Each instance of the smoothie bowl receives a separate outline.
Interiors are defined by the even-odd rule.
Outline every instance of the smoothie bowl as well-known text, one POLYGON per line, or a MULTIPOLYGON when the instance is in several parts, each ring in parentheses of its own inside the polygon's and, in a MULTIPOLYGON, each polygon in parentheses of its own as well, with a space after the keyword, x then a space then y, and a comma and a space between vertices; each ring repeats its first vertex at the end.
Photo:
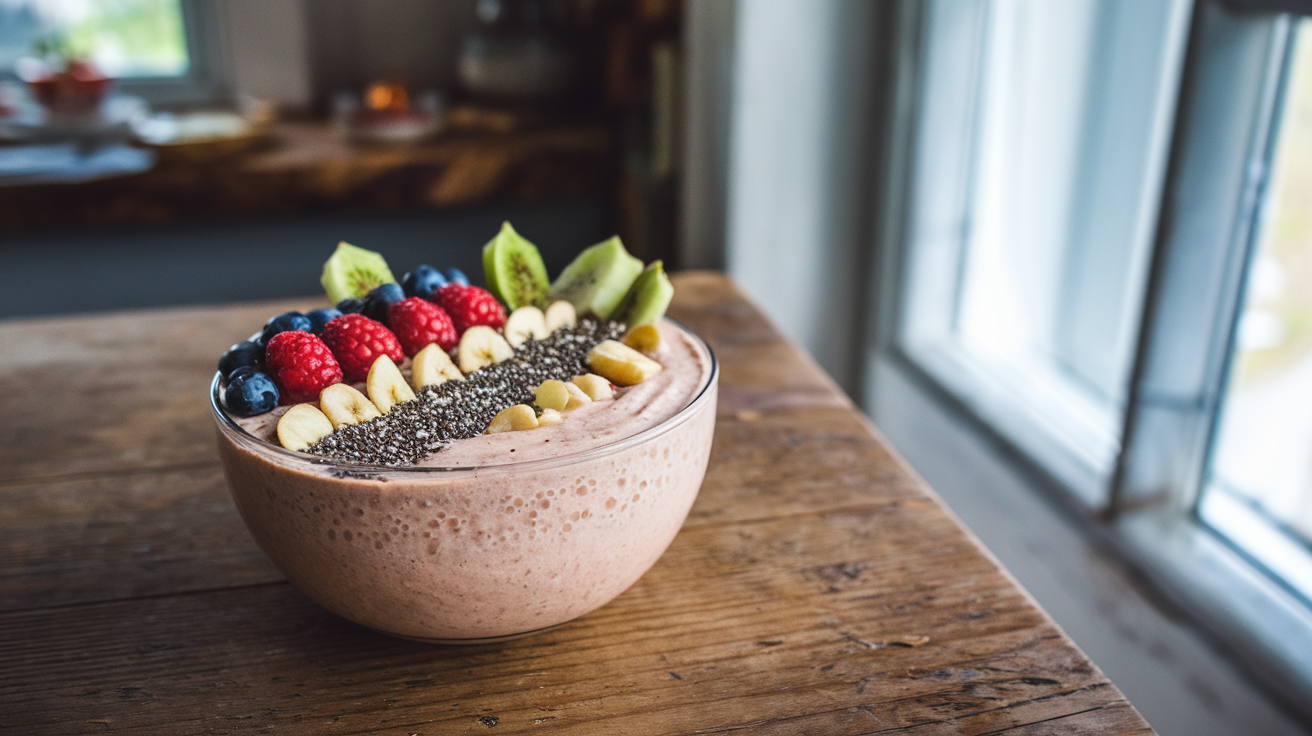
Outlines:
MULTIPOLYGON (((355 462, 329 438, 299 452, 280 445, 280 425, 295 406, 283 406, 252 417, 234 409, 224 386, 233 383, 220 371, 211 385, 210 398, 224 470, 237 507, 256 542, 293 584, 324 607, 354 622, 396 636, 438 643, 473 643, 515 638, 565 623, 608 603, 638 580, 661 556, 679 530, 701 486, 710 452, 716 412, 718 366, 706 342, 673 321, 658 317, 649 325, 660 346, 647 351, 663 368, 633 385, 610 386, 614 394, 573 408, 548 423, 552 409, 537 409, 541 422, 528 431, 484 431, 442 443, 440 449, 395 463, 355 462)), ((445 386, 421 387, 407 406, 438 405, 479 383, 477 370, 445 386)), ((397 370, 409 380, 415 373, 415 360, 404 358, 397 370)), ((508 366, 533 352, 532 340, 503 363, 508 366)), ((357 426, 386 426, 386 417, 357 426)), ((372 389, 372 379, 355 385, 372 389)), ((320 404, 331 415, 327 397, 320 404)))

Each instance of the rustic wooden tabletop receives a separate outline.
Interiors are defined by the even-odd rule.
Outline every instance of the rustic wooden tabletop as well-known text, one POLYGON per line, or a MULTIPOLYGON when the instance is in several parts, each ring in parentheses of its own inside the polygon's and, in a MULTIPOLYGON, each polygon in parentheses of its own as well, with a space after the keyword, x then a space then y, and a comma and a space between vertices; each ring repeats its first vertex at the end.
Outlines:
POLYGON ((0 691, 0 731, 27 734, 349 733, 424 734, 470 733, 667 734, 742 731, 755 734, 1021 734, 1152 733, 1130 704, 960 526, 817 367, 778 334, 723 276, 702 273, 680 275, 672 314, 709 340, 722 363, 719 415, 711 464, 698 502, 673 546, 648 574, 615 602, 559 629, 508 644, 439 648, 391 638, 344 621, 311 602, 283 579, 250 539, 229 498, 217 455, 205 393, 218 355, 273 314, 306 302, 160 310, 80 318, 0 322, 0 691))

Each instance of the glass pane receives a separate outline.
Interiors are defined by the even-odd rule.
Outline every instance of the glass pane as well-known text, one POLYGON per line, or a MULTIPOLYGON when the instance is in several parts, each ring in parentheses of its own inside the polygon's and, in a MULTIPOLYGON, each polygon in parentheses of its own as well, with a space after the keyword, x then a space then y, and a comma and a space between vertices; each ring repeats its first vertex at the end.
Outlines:
POLYGON ((12 70, 17 59, 38 53, 38 44, 51 41, 66 55, 89 59, 106 74, 113 77, 141 77, 180 76, 188 71, 189 61, 180 0, 0 0, 0 70, 12 70))
MULTIPOLYGON (((1243 515, 1248 530, 1262 524, 1305 545, 1312 541, 1312 28, 1305 19, 1300 24, 1287 81, 1271 180, 1259 229, 1259 239, 1248 274, 1246 299, 1235 337, 1235 353, 1216 438, 1209 481, 1199 510, 1205 520, 1271 567, 1283 569, 1294 562, 1284 546, 1277 561, 1267 560, 1255 540, 1259 532, 1242 530, 1235 518, 1243 515)), ((1298 572, 1285 570, 1286 580, 1298 572)))

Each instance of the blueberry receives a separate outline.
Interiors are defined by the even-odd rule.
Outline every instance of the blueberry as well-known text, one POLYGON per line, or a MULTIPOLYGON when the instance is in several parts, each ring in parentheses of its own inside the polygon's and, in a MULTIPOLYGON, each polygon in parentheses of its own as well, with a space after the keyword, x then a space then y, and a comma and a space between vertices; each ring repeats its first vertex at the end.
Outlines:
POLYGON ((350 298, 341 300, 341 302, 337 302, 337 310, 346 315, 357 315, 365 309, 365 301, 357 296, 350 296, 350 298))
POLYGON ((311 311, 305 315, 309 320, 311 324, 310 331, 317 335, 322 333, 323 328, 328 322, 337 317, 343 315, 342 311, 336 308, 325 308, 311 311))
POLYGON ((362 314, 385 325, 389 322, 387 316, 389 307, 394 303, 400 301, 406 297, 401 286, 395 283, 384 283, 371 291, 365 298, 362 314))
POLYGON ((456 268, 448 268, 445 272, 446 278, 448 282, 457 283, 464 286, 469 286, 470 282, 467 276, 460 270, 456 268))
POLYGON ((230 378, 234 371, 245 366, 259 371, 263 366, 265 351, 263 346, 253 341, 245 341, 234 345, 228 349, 221 358, 218 364, 218 369, 225 379, 230 378))
POLYGON ((406 273, 401 282, 405 295, 409 297, 416 296, 426 299, 430 299, 435 291, 448 283, 447 278, 431 265, 419 265, 412 271, 406 273))
POLYGON ((244 372, 230 380, 225 390, 224 397, 227 408, 231 413, 241 416, 252 416, 268 412, 279 404, 279 392, 272 379, 264 373, 254 372, 248 373, 244 372))
POLYGON ((260 339, 266 346, 273 336, 282 332, 291 331, 304 331, 309 332, 311 328, 311 321, 304 315, 298 312, 287 312, 271 318, 266 324, 260 339))

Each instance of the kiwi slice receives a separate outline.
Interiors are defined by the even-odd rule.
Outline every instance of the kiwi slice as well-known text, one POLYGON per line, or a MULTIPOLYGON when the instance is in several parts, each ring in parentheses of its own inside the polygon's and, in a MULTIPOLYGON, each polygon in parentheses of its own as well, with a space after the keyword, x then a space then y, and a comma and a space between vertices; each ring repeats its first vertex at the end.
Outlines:
POLYGON ((381 254, 343 242, 339 243, 331 257, 325 262, 321 279, 321 283, 333 304, 349 298, 362 298, 375 288, 383 284, 397 282, 381 254))
POLYGON ((569 301, 580 314, 591 313, 603 319, 609 318, 643 269, 642 261, 627 252, 619 238, 616 236, 583 250, 561 273, 550 287, 548 301, 554 301, 560 299, 569 301))
POLYGON ((672 298, 674 291, 672 284, 663 269, 662 260, 656 260, 647 266, 635 280, 611 317, 614 321, 625 323, 631 328, 653 322, 663 316, 672 298))
POLYGON ((518 234, 508 222, 503 222, 501 231, 483 247, 483 267, 489 291, 511 311, 523 306, 544 306, 549 286, 549 281, 543 260, 535 245, 518 234))

